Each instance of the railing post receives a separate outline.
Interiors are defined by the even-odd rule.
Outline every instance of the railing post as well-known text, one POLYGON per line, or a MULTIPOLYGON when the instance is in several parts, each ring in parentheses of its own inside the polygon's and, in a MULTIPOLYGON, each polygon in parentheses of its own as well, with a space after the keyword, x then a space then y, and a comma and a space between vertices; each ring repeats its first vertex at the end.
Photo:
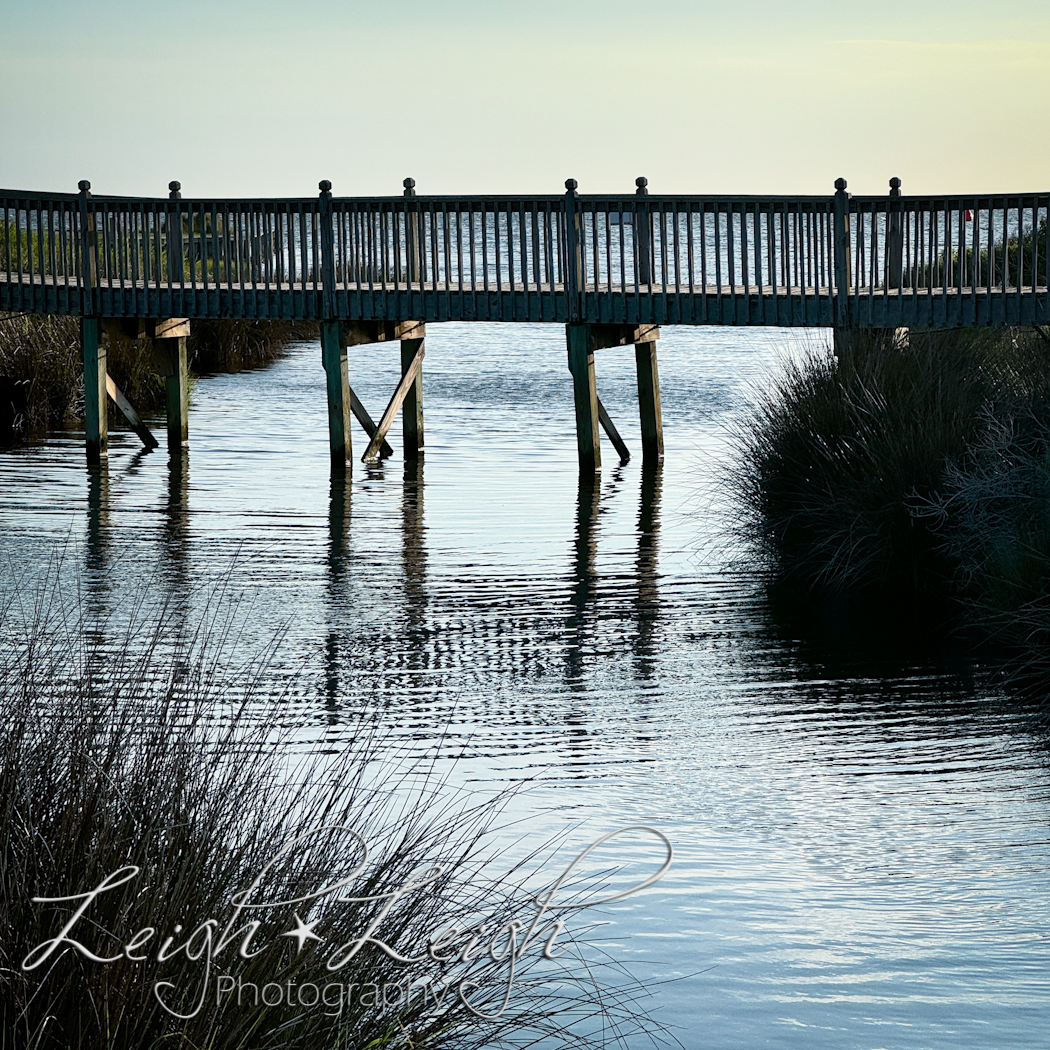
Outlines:
POLYGON ((887 290, 895 289, 900 290, 902 285, 903 269, 903 238, 900 179, 896 177, 889 179, 891 201, 887 217, 886 250, 887 274, 887 290))
POLYGON ((79 195, 80 237, 81 347, 84 376, 86 458, 89 466, 100 464, 108 449, 107 360, 100 319, 98 318, 95 288, 97 284, 95 216, 90 206, 90 181, 82 180, 78 183, 79 195))
POLYGON ((580 297, 583 280, 582 254, 580 240, 580 224, 577 206, 577 180, 569 178, 565 182, 565 228, 566 234, 564 283, 567 299, 568 322, 571 324, 579 321, 581 312, 580 305, 580 297))
MULTIPOLYGON (((407 278, 409 285, 420 280, 419 231, 419 216, 416 210, 406 205, 406 236, 407 278)), ((408 177, 403 180, 404 197, 413 199, 416 195, 415 186, 415 179, 408 177)))
POLYGON ((80 221, 80 270, 81 312, 82 316, 93 316, 95 312, 95 289, 97 282, 95 216, 89 204, 91 197, 89 180, 81 180, 78 185, 79 193, 78 201, 80 221))
POLYGON ((331 181, 322 179, 319 183, 319 234, 321 253, 321 318, 320 331, 323 367, 326 373, 331 465, 334 472, 349 472, 352 459, 351 420, 351 401, 349 385, 345 327, 335 316, 334 304, 335 268, 331 181))
POLYGON ((839 331, 847 329, 850 323, 851 261, 850 219, 849 206, 850 196, 847 192, 847 181, 843 178, 838 178, 835 183, 833 243, 834 251, 834 276, 835 282, 834 315, 836 354, 839 354, 840 343, 839 331))
MULTIPOLYGON (((634 224, 635 264, 638 285, 649 285, 651 281, 651 214, 647 203, 638 202, 635 207, 634 224)), ((636 196, 644 198, 648 196, 647 178, 639 176, 636 180, 636 196)))
MULTIPOLYGON (((181 287, 185 280, 182 220, 181 205, 175 204, 174 224, 169 221, 168 233, 169 271, 172 282, 171 291, 174 295, 174 287, 177 282, 181 287)), ((174 180, 168 183, 170 201, 181 201, 181 183, 174 180)), ((169 218, 171 213, 169 209, 169 218)))
POLYGON ((319 185, 319 210, 321 262, 321 318, 326 321, 334 319, 335 265, 331 184, 330 180, 320 180, 319 185))

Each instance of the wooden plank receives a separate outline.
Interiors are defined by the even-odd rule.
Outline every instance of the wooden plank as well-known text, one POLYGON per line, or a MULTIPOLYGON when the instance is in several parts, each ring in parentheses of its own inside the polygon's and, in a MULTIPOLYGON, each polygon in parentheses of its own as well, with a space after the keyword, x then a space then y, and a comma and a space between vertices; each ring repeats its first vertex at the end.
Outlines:
MULTIPOLYGON (((378 428, 352 388, 348 386, 351 408, 353 414, 370 438, 374 436, 378 428)), ((393 454, 393 449, 385 439, 380 446, 379 458, 387 458, 393 454)))
POLYGON ((349 470, 352 458, 352 446, 350 416, 351 408, 344 327, 339 321, 323 321, 320 326, 322 354, 322 363, 326 374, 331 465, 333 470, 344 471, 349 470))
POLYGON ((412 361, 404 372, 402 379, 394 393, 362 458, 363 463, 373 461, 378 457, 378 450, 403 402, 414 384, 421 368, 424 355, 424 342, 420 339, 418 348, 412 361))
POLYGON ((142 421, 133 407, 116 385, 114 381, 107 373, 106 378, 107 391, 110 397, 128 421, 132 429, 142 441, 144 446, 149 449, 157 448, 159 444, 147 425, 142 421))
POLYGON ((655 341, 659 338, 659 326, 652 324, 635 325, 609 324, 590 324, 589 329, 589 347, 592 351, 609 348, 622 347, 655 341))
POLYGON ((643 464, 659 461, 663 458, 664 451, 663 444, 662 417, 657 360, 657 344, 654 340, 636 344, 635 351, 643 459, 643 464))
POLYGON ((147 322, 145 333, 156 339, 163 339, 188 338, 190 334, 190 321, 185 318, 170 318, 147 322))
POLYGON ((594 368, 594 352, 589 348, 590 334, 588 324, 567 324, 566 330, 569 370, 573 377, 579 464, 581 474, 588 475, 600 471, 599 417, 594 368))
POLYGON ((102 339, 101 323, 97 317, 82 317, 81 322, 81 344, 84 373, 86 457, 89 465, 98 465, 108 450, 108 438, 106 349, 102 339))
POLYGON ((597 402, 599 421, 620 457, 620 464, 623 465, 629 462, 631 457, 629 450, 600 399, 598 397, 597 402))

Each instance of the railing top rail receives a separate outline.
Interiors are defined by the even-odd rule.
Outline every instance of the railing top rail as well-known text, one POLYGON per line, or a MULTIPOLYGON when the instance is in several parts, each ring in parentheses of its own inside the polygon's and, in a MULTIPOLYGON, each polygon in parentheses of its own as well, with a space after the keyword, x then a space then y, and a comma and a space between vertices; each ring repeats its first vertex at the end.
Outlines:
MULTIPOLYGON (((824 204, 833 199, 833 195, 796 195, 774 196, 680 194, 651 194, 641 197, 629 191, 621 194, 593 194, 577 193, 576 198, 580 204, 607 203, 620 205, 625 202, 718 204, 725 203, 785 203, 824 204)), ((557 194, 478 194, 393 196, 373 197, 333 197, 333 204, 361 203, 372 204, 395 204, 399 206, 427 203, 458 204, 463 203, 513 203, 530 202, 555 204, 564 200, 565 193, 557 194)))
POLYGON ((78 198, 78 194, 71 193, 19 190, 0 188, 0 198, 11 200, 18 200, 37 201, 44 200, 58 202, 58 201, 75 202, 78 198))
POLYGON ((867 206, 871 204, 885 204, 889 202, 899 202, 903 205, 911 207, 915 206, 956 204, 972 206, 975 202, 984 205, 994 202, 1008 203, 1023 200, 1045 201, 1050 199, 1050 190, 1035 192, 1005 193, 943 194, 901 195, 897 197, 889 197, 885 195, 854 195, 850 198, 852 206, 867 206))
POLYGON ((92 194, 91 200, 97 204, 108 204, 129 205, 144 204, 168 207, 176 205, 187 206, 209 206, 213 205, 231 207, 254 206, 292 206, 317 207, 318 196, 290 198, 254 198, 250 197, 232 198, 195 197, 183 196, 177 199, 166 197, 131 197, 92 194))
MULTIPOLYGON (((576 194, 580 205, 622 204, 634 201, 655 205, 809 205, 826 206, 834 194, 800 195, 649 194, 640 198, 630 191, 620 194, 576 194)), ((564 200, 564 194, 468 194, 428 195, 341 196, 332 198, 333 206, 343 207, 357 205, 415 209, 428 205, 523 204, 554 205, 564 200)), ((890 202, 903 207, 930 207, 1010 204, 1021 201, 1050 202, 1050 190, 1028 192, 900 195, 851 195, 850 209, 884 207, 890 202)), ((292 197, 183 197, 177 202, 162 196, 129 196, 94 194, 91 199, 97 205, 169 207, 176 203, 184 207, 316 207, 318 196, 292 197)), ((11 201, 70 203, 78 201, 78 194, 0 188, 0 198, 11 201)))

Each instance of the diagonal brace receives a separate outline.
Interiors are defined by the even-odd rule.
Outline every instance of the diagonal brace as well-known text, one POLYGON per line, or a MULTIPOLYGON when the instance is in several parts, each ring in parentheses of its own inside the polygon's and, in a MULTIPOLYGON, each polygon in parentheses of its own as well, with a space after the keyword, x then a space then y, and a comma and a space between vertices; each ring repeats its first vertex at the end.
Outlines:
MULTIPOLYGON (((378 428, 352 388, 350 388, 349 393, 352 412, 370 439, 374 437, 378 428)), ((379 451, 379 458, 387 458, 393 454, 393 449, 384 438, 381 443, 379 451)))
POLYGON ((401 380, 390 401, 362 458, 363 463, 373 461, 377 458, 380 447, 397 413, 413 385, 421 368, 424 355, 424 342, 420 341, 419 348, 401 380))
POLYGON ((1033 326, 1035 330, 1042 338, 1046 343, 1050 344, 1050 337, 1047 333, 1039 324, 1033 326))
POLYGON ((625 464, 631 459, 629 450, 616 428, 599 397, 597 400, 599 420, 606 433, 620 457, 621 466, 625 464))
POLYGON ((106 379, 107 392, 109 396, 117 406, 125 417, 133 430, 147 449, 154 449, 158 447, 159 443, 148 427, 139 416, 131 404, 117 386, 107 372, 106 379))

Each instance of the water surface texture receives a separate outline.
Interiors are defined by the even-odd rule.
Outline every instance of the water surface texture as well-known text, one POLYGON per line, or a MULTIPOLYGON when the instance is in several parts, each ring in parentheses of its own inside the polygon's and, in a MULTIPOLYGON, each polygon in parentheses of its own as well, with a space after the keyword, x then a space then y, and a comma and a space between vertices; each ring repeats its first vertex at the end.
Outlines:
MULTIPOLYGON (((38 580, 58 557, 63 589, 103 615, 143 591, 191 621, 220 581, 247 609, 238 646, 246 653, 286 629, 276 673, 298 674, 288 708, 303 747, 336 743, 353 712, 366 705, 380 712, 389 730, 481 790, 531 779, 515 805, 536 841, 567 827, 579 846, 620 825, 652 824, 673 839, 677 859, 662 883, 605 911, 607 948, 644 979, 683 978, 656 989, 652 1007, 688 1048, 1001 1048, 1050 1046, 1044 1027, 1050 1004, 1050 781, 1046 736, 1022 708, 984 683, 979 667, 816 651, 774 626, 758 580, 730 535, 734 512, 724 500, 725 428, 778 358, 820 338, 816 333, 665 329, 659 346, 667 461, 660 472, 642 473, 631 348, 598 353, 598 390, 637 458, 620 468, 609 446, 599 487, 578 485, 571 387, 560 326, 430 326, 425 365, 426 457, 419 468, 396 457, 369 469, 358 463, 348 483, 330 481, 320 348, 305 344, 268 370, 202 379, 193 391, 189 456, 170 467, 166 452, 142 454, 133 435, 113 433, 108 468, 89 476, 77 433, 0 455, 0 540, 5 584, 38 580)), ((381 345, 350 350, 351 383, 377 418, 397 380, 397 348, 381 345)))

